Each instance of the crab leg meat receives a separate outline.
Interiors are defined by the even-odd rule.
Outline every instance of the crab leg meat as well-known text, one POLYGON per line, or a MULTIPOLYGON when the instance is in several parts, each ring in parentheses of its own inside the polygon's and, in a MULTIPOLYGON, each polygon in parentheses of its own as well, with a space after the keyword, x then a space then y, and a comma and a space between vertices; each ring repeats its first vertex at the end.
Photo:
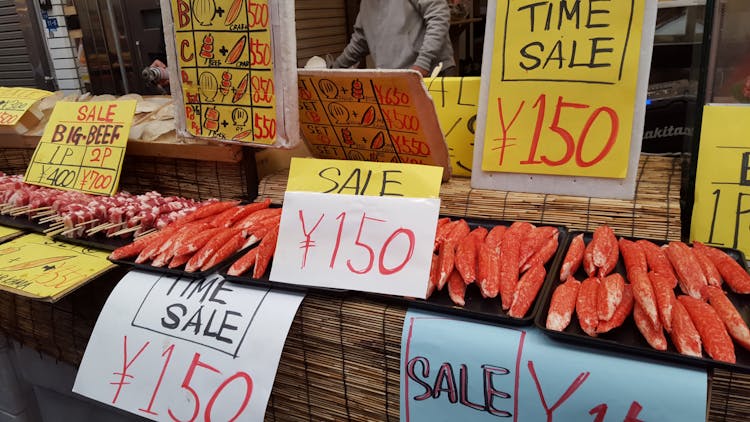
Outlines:
POLYGON ((685 308, 697 330, 709 356, 717 360, 732 363, 736 362, 733 343, 721 319, 715 310, 707 303, 690 296, 681 295, 678 300, 685 308))
POLYGON ((455 267, 455 254, 458 244, 464 237, 470 233, 470 229, 464 219, 460 219, 446 239, 439 248, 440 264, 440 276, 438 282, 438 290, 442 290, 442 289, 447 281, 448 277, 455 267))
POLYGON ((659 322, 659 318, 654 291, 647 273, 639 271, 636 271, 632 278, 630 280, 632 287, 635 301, 639 303, 654 325, 659 322))
POLYGON ((673 307, 676 297, 672 287, 670 278, 662 275, 662 274, 651 271, 647 274, 651 283, 658 309, 661 324, 669 334, 672 330, 673 307))
POLYGON ((694 242, 694 247, 702 251, 715 265, 726 283, 735 293, 746 294, 750 293, 750 275, 733 259, 721 250, 705 245, 699 242, 694 242))
POLYGON ((523 318, 526 314, 535 300, 540 289, 544 281, 546 275, 546 271, 543 265, 539 264, 530 268, 520 279, 514 292, 512 304, 508 312, 508 315, 515 318, 523 318))
POLYGON ((466 284, 461 276, 455 268, 448 278, 447 285, 448 283, 448 290, 449 296, 455 305, 463 307, 465 304, 465 299, 466 284))
POLYGON ((499 290, 501 298, 502 309, 507 310, 512 305, 513 297, 519 277, 519 266, 521 244, 533 227, 530 223, 520 222, 516 222, 511 225, 503 237, 499 259, 499 290))
POLYGON ((581 283, 571 276, 566 282, 559 285, 555 290, 552 295, 546 321, 546 328, 551 330, 560 331, 564 331, 569 324, 576 305, 579 290, 581 283))
POLYGON ((600 282, 598 278, 594 277, 590 277, 583 281, 580 287, 577 299, 576 308, 576 313, 582 330, 594 338, 597 334, 597 326, 599 321, 598 316, 597 302, 598 290, 600 282))
POLYGON ((439 255, 432 254, 431 265, 429 275, 428 286, 426 296, 427 299, 434 293, 437 288, 440 268, 439 263, 439 255))
POLYGON ((625 281, 621 275, 617 273, 614 273, 600 280, 598 291, 598 297, 597 301, 598 315, 599 320, 606 321, 612 318, 623 297, 625 281))
POLYGON ((265 273, 268 265, 275 252, 279 231, 279 227, 278 225, 270 231, 261 241, 257 248, 258 250, 255 266, 253 272, 253 278, 258 279, 262 277, 265 273))
POLYGON ((561 266, 560 275, 560 281, 564 282, 576 273, 582 262, 584 254, 585 246, 582 233, 573 238, 569 246, 561 266))
POLYGON ((723 280, 718 269, 702 249, 693 247, 692 250, 695 257, 704 274, 706 281, 709 286, 721 287, 723 280))
POLYGON ((639 244, 628 240, 624 238, 620 238, 618 242, 620 252, 622 255, 628 277, 631 278, 633 273, 636 271, 648 272, 648 267, 645 253, 639 244))
POLYGON ((556 231, 536 253, 525 263, 521 269, 521 272, 525 272, 534 266, 539 265, 543 266, 553 257, 557 250, 558 246, 558 232, 556 231))
POLYGON ((702 357, 702 344, 700 335, 693 322, 688 312, 680 300, 676 300, 673 304, 672 321, 672 330, 670 336, 676 348, 680 354, 696 357, 702 357))
POLYGON ((708 284, 705 277, 692 251, 688 246, 681 242, 670 242, 668 246, 664 249, 678 276, 679 284, 682 291, 687 294, 697 299, 702 299, 701 290, 708 284))
POLYGON ((257 246, 249 251, 238 260, 231 265, 227 272, 227 274, 234 276, 239 276, 245 273, 255 264, 258 252, 257 246))
POLYGON ((672 265, 663 250, 658 246, 650 241, 642 239, 634 242, 641 247, 645 255, 649 269, 669 279, 671 283, 671 287, 674 288, 678 285, 678 281, 673 269, 672 265))
POLYGON ((657 350, 664 351, 667 349, 667 341, 660 323, 654 324, 637 301, 634 305, 633 315, 636 326, 651 347, 657 350))
MULTIPOLYGON (((524 268, 525 264, 547 244, 550 239, 557 236, 558 230, 557 228, 549 226, 543 226, 541 227, 534 227, 529 233, 521 244, 520 255, 520 262, 521 268, 524 268)), ((531 267, 530 264, 526 269, 531 267)))
POLYGON ((467 285, 475 281, 477 276, 478 248, 483 242, 488 231, 483 227, 478 227, 472 231, 460 241, 456 250, 455 266, 458 271, 467 285))
POLYGON ((599 334, 608 332, 616 328, 620 327, 631 313, 634 305, 634 298, 631 285, 629 284, 624 285, 623 297, 612 318, 606 321, 599 321, 596 331, 599 334))
POLYGON ((503 225, 496 225, 490 230, 485 239, 485 243, 497 253, 499 253, 501 245, 502 240, 504 236, 507 231, 507 227, 503 225))
POLYGON ((717 287, 710 286, 705 288, 705 292, 711 306, 723 322, 729 334, 733 338, 745 349, 750 350, 750 330, 742 317, 723 291, 717 287))

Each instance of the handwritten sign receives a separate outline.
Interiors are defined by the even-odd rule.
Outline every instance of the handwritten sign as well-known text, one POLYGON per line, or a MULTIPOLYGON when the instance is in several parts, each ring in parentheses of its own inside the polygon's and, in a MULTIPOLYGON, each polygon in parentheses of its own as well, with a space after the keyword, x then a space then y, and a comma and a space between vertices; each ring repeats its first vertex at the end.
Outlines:
POLYGON ((298 82, 300 127, 303 139, 307 142, 314 157, 319 158, 433 165, 445 168, 444 178, 451 176, 447 147, 438 122, 433 103, 427 93, 420 75, 414 71, 402 70, 313 70, 299 70, 298 82))
POLYGON ((453 175, 470 177, 473 163, 473 149, 476 125, 480 84, 481 77, 442 77, 424 79, 435 103, 438 119, 448 146, 451 163, 453 170, 453 175))
POLYGON ((295 159, 291 162, 289 182, 285 196, 274 262, 284 263, 272 266, 270 277, 272 281, 309 286, 355 290, 425 298, 439 208, 439 188, 442 169, 438 167, 353 161, 295 159))
POLYGON ((293 157, 291 161, 289 176, 287 184, 287 191, 298 191, 340 194, 379 196, 388 196, 426 198, 438 198, 440 189, 440 179, 443 169, 439 167, 419 165, 336 160, 310 159, 293 157))
POLYGON ((117 190, 123 160, 137 101, 115 101, 113 102, 90 102, 82 103, 58 102, 53 111, 49 121, 33 155, 25 176, 26 183, 68 190, 73 190, 100 195, 113 195, 117 190))
POLYGON ((28 110, 39 100, 52 94, 51 92, 29 88, 16 88, 0 87, 0 125, 15 125, 28 110))
POLYGON ((277 138, 277 103, 274 48, 272 44, 271 25, 273 10, 270 0, 208 0, 199 1, 170 0, 174 22, 176 50, 188 134, 195 136, 265 145, 273 144, 277 138))
POLYGON ((0 242, 3 242, 14 238, 19 236, 24 233, 23 232, 19 230, 12 228, 1 226, 0 227, 0 242))
POLYGON ((99 275, 115 266, 106 259, 108 253, 65 243, 56 242, 45 236, 34 234, 29 234, 0 245, 0 289, 9 291, 19 295, 54 302, 99 275))
POLYGON ((532 327, 526 330, 498 327, 410 310, 406 315, 402 337, 401 370, 401 422, 445 420, 493 421, 502 418, 515 421, 667 421, 704 421, 706 416, 707 388, 707 373, 703 370, 690 369, 554 342, 532 327))
POLYGON ((215 275, 202 279, 187 279, 136 272, 131 272, 115 287, 95 325, 72 391, 152 420, 262 420, 289 327, 303 296, 232 284, 215 275))
POLYGON ((746 216, 750 208, 750 147, 747 142, 747 134, 750 129, 750 106, 710 104, 704 107, 702 128, 695 186, 695 194, 691 230, 691 239, 719 246, 741 249, 746 255, 750 254, 750 216, 746 216))
POLYGON ((575 177, 606 179, 599 186, 622 185, 621 192, 610 189, 604 196, 632 196, 645 114, 646 89, 657 2, 653 0, 550 2, 495 0, 491 8, 491 21, 486 42, 493 53, 482 73, 487 79, 481 99, 475 162, 480 161, 483 172, 502 173, 499 189, 514 185, 512 190, 539 192, 551 188, 556 193, 591 195, 592 186, 574 186, 581 181, 575 177), (529 174, 557 176, 565 183, 555 183, 555 179, 524 176, 505 178, 506 174, 524 175, 529 174))

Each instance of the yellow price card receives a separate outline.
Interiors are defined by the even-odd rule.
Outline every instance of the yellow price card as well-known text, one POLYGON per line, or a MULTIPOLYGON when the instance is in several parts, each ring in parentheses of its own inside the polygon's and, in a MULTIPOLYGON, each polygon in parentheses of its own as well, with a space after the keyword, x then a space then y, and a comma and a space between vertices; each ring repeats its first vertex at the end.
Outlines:
POLYGON ((737 248, 750 256, 750 146, 747 142, 747 135, 750 130, 750 106, 740 105, 706 105, 704 109, 695 187, 695 195, 691 229, 691 239, 723 247, 737 248))
POLYGON ((470 177, 473 161, 473 152, 478 106, 479 93, 481 77, 442 77, 440 78, 426 78, 425 83, 433 99, 440 125, 448 145, 450 158, 454 176, 470 177))
POLYGON ((442 167, 408 164, 368 162, 362 161, 334 160, 299 158, 294 157, 291 162, 287 191, 293 191, 372 196, 388 196, 422 198, 438 198, 443 171, 442 167))
POLYGON ((494 43, 481 168, 485 171, 625 179, 628 172, 635 104, 644 17, 647 0, 618 1, 544 2, 533 0, 497 0, 494 43))
POLYGON ((177 53, 184 104, 187 131, 195 136, 267 145, 273 144, 277 139, 276 93, 269 4, 268 0, 210 0, 203 1, 171 0, 177 53))
POLYGON ((45 236, 34 234, 29 234, 0 245, 0 289, 31 298, 53 302, 76 289, 92 279, 115 266, 106 259, 108 253, 65 243, 56 242, 45 236))
POLYGON ((33 156, 25 175, 25 181, 31 184, 100 195, 113 195, 117 190, 128 137, 136 106, 136 101, 114 101, 82 103, 62 102, 57 103, 33 156))
POLYGON ((16 88, 0 87, 0 125, 15 125, 32 105, 41 99, 53 94, 51 92, 29 88, 16 88))
POLYGON ((22 234, 23 232, 19 230, 16 229, 3 226, 0 226, 0 242, 4 242, 4 241, 12 239, 22 234))

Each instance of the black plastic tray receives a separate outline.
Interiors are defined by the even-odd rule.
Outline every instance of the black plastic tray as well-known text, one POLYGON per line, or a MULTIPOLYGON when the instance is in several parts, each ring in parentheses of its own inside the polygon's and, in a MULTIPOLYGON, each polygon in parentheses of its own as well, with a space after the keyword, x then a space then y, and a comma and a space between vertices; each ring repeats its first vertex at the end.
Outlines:
POLYGON ((335 296, 348 295, 350 291, 343 289, 337 289, 294 284, 279 282, 272 282, 270 279, 270 273, 273 263, 273 259, 271 259, 264 275, 257 279, 249 275, 244 275, 236 276, 227 274, 227 271, 236 260, 226 263, 224 267, 220 269, 219 274, 228 281, 240 284, 255 286, 268 288, 270 286, 286 290, 306 293, 313 291, 324 292, 335 296))
MULTIPOLYGON (((566 240, 567 230, 564 226, 555 226, 559 232, 558 239, 559 245, 556 253, 545 266, 548 274, 539 292, 526 317, 522 318, 512 318, 501 308, 501 298, 487 299, 483 298, 477 285, 473 283, 467 287, 464 307, 456 306, 450 299, 447 287, 432 294, 427 300, 340 289, 335 289, 297 285, 270 281, 269 277, 270 269, 273 263, 271 262, 265 275, 259 279, 255 279, 249 276, 231 276, 226 274, 229 264, 219 273, 226 279, 234 282, 265 287, 271 286, 294 291, 313 292, 319 292, 336 295, 349 294, 356 294, 379 299, 408 306, 412 306, 428 310, 453 314, 464 317, 497 323, 520 326, 533 324, 534 318, 542 303, 540 299, 547 285, 554 281, 550 277, 550 271, 556 261, 560 259, 561 247, 566 240)), ((489 228, 498 225, 511 225, 513 221, 504 221, 464 218, 472 230, 480 225, 489 228)))
POLYGON ((37 221, 29 219, 26 215, 19 217, 15 217, 8 215, 0 214, 0 225, 13 228, 20 229, 31 232, 43 234, 44 231, 47 227, 44 225, 37 223, 37 221))
MULTIPOLYGON (((583 233, 587 244, 592 238, 593 232, 571 232, 565 242, 559 254, 560 258, 552 269, 553 282, 545 285, 545 289, 540 294, 541 309, 536 316, 535 325, 545 333, 554 339, 581 345, 622 352, 626 352, 667 361, 676 362, 704 368, 721 368, 739 372, 750 373, 750 352, 735 342, 736 363, 732 364, 712 359, 704 352, 702 358, 688 356, 678 353, 668 334, 664 332, 668 342, 668 348, 665 352, 654 349, 647 343, 636 326, 631 313, 625 321, 623 325, 607 333, 601 334, 597 337, 590 337, 581 329, 574 311, 570 324, 563 332, 546 329, 546 321, 552 294, 559 284, 559 270, 570 243, 575 236, 583 233)), ((750 322, 750 295, 742 295, 732 292, 724 283, 722 287, 730 300, 738 310, 746 322, 750 322)), ((739 250, 724 248, 719 248, 733 258, 747 271, 744 254, 739 250)), ((621 254, 615 271, 627 279, 624 263, 621 254)), ((574 277, 580 281, 588 277, 583 269, 579 268, 574 277)), ((645 239, 662 246, 670 242, 662 240, 645 239)), ((640 240, 633 238, 625 238, 629 240, 640 240)), ((680 287, 676 287, 676 294, 680 287)))

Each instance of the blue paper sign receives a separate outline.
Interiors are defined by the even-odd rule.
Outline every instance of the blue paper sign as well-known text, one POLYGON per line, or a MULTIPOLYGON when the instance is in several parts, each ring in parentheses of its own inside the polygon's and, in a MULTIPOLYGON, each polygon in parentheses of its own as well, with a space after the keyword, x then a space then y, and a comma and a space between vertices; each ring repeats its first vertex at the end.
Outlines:
POLYGON ((444 316, 410 310, 405 319, 402 337, 401 370, 401 422, 436 421, 493 421, 499 418, 516 421, 622 421, 627 422, 650 421, 705 421, 707 400, 707 371, 581 347, 554 341, 532 327, 506 328, 444 316))

